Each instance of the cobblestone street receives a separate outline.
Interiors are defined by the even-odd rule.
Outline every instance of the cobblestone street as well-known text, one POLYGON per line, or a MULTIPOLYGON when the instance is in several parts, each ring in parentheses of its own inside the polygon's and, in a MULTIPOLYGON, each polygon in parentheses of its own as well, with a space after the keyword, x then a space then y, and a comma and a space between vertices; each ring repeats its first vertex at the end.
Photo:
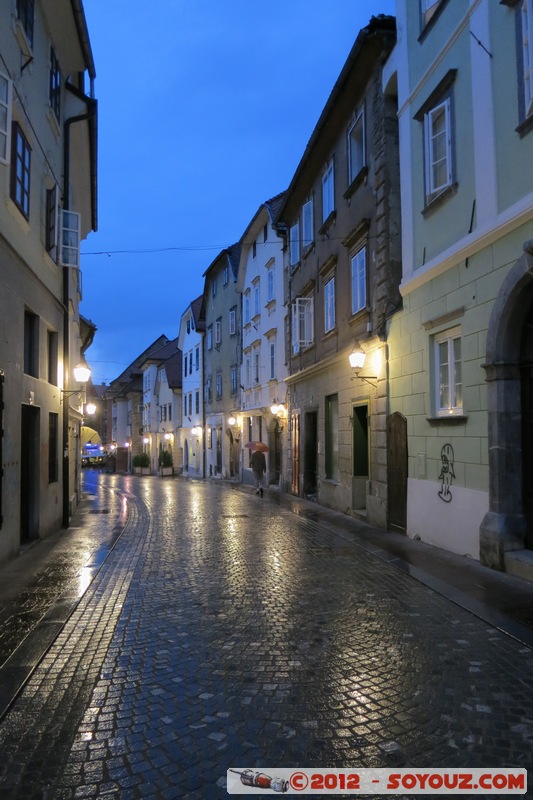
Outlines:
MULTIPOLYGON (((529 767, 533 762, 533 650, 485 622, 327 526, 292 513, 274 495, 261 498, 225 483, 88 474, 85 488, 95 513, 111 495, 128 519, 122 534, 113 538, 93 579, 0 724, 1 800, 72 800, 91 796, 111 800, 208 800, 226 797, 226 772, 229 767, 529 767)), ((112 520, 94 513, 90 523, 112 525, 112 520)))

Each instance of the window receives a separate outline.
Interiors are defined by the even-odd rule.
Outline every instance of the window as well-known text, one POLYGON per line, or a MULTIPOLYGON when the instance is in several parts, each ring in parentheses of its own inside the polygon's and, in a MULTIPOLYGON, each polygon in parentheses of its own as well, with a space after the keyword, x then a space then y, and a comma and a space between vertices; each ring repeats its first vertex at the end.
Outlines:
POLYGON ((35 377, 39 377, 39 317, 29 311, 25 311, 24 316, 24 373, 35 377))
POLYGON ((312 344, 314 340, 313 328, 314 324, 313 303, 313 299, 309 297, 305 297, 296 299, 292 306, 292 345, 293 353, 298 353, 302 347, 306 347, 312 344))
POLYGON ((187 377, 188 371, 188 362, 187 355, 185 355, 184 362, 184 377, 187 377))
POLYGON ((304 250, 312 244, 314 240, 314 232, 313 228, 314 224, 313 216, 313 201, 310 200, 304 204, 302 210, 303 245, 304 250))
POLYGON ((442 0, 421 0, 421 6, 422 22, 423 26, 427 25, 437 10, 442 0))
POLYGON ((17 0, 16 3, 17 17, 24 31, 27 40, 31 48, 33 48, 34 16, 34 0, 17 0))
POLYGON ((245 297, 244 302, 244 323, 246 324, 250 323, 251 319, 250 304, 250 297, 248 293, 245 297))
POLYGON ((205 401, 209 404, 212 400, 212 395, 211 378, 207 378, 205 384, 205 401))
POLYGON ((234 395, 237 393, 237 367, 235 366, 231 366, 230 375, 231 394, 234 395))
POLYGON ((200 394, 199 390, 195 390, 195 413, 198 414, 200 413, 200 394))
POLYGON ((229 312, 229 331, 230 335, 232 335, 236 333, 236 309, 231 309, 229 312))
POLYGON ((45 227, 45 247, 47 252, 50 253, 57 247, 57 231, 58 209, 58 198, 57 185, 51 188, 46 190, 45 227))
POLYGON ((276 345, 275 341, 270 343, 270 380, 274 380, 276 377, 276 345))
POLYGON ((11 171, 11 198, 25 217, 29 220, 30 204, 30 183, 31 149, 18 124, 14 121, 12 131, 12 148, 11 171))
POLYGON ((252 258, 255 259, 257 254, 257 244, 255 240, 252 245, 252 258))
POLYGON ((221 338, 222 322, 221 318, 220 318, 216 320, 215 325, 215 343, 217 346, 221 344, 221 338))
POLYGON ((53 385, 58 386, 58 336, 57 332, 49 330, 47 336, 47 347, 48 369, 48 382, 53 385))
POLYGON ((334 168, 333 161, 331 161, 328 166, 322 178, 322 193, 323 215, 323 222, 325 222, 333 211, 335 207, 334 200, 334 168))
POLYGON ((254 316, 260 314, 260 284, 258 280, 254 287, 253 293, 254 309, 254 316))
POLYGON ((260 371, 260 356, 259 352, 256 352, 254 356, 254 381, 256 384, 259 383, 260 371))
POLYGON ((61 216, 62 221, 61 240, 61 265, 68 266, 79 267, 80 237, 80 214, 76 212, 70 211, 63 209, 61 216))
POLYGON ((326 334, 335 328, 335 278, 331 277, 324 285, 324 328, 326 334))
POLYGON ((192 349, 189 354, 189 374, 192 374, 192 360, 193 358, 192 349))
POLYGON ((58 481, 59 474, 58 463, 59 426, 59 417, 57 413, 49 413, 49 437, 48 446, 49 466, 48 464, 49 473, 48 478, 50 483, 54 483, 58 481))
POLYGON ((332 480, 338 480, 339 476, 338 454, 339 446, 338 404, 338 395, 331 395, 325 397, 325 466, 326 478, 332 480))
POLYGON ((172 404, 168 404, 168 420, 171 421, 172 421, 172 404))
POLYGON ((270 268, 267 273, 267 301, 269 302, 275 299, 275 277, 274 268, 270 268))
POLYGON ((533 114, 533 0, 522 0, 520 8, 521 42, 522 40, 522 71, 524 107, 521 114, 523 119, 533 114))
POLYGON ((268 239, 268 226, 269 225, 265 224, 263 230, 263 242, 266 243, 268 239))
POLYGON ((352 301, 352 315, 366 308, 367 303, 366 288, 366 247, 362 247, 351 259, 351 279, 352 301))
POLYGON ((217 372, 216 377, 216 398, 221 400, 222 396, 222 374, 217 372))
POLYGON ((50 49, 50 69, 49 96, 50 104, 57 120, 60 121, 61 95, 61 76, 57 57, 53 48, 50 49))
POLYGON ((290 265, 294 266, 298 264, 300 260, 300 249, 299 228, 299 224, 297 221, 290 229, 289 251, 290 257, 290 265))
POLYGON ((211 350, 213 346, 213 327, 211 324, 207 329, 207 340, 206 342, 208 351, 209 350, 211 350))
POLYGON ((4 74, 0 73, 0 163, 8 164, 9 155, 10 135, 11 125, 11 96, 12 86, 11 82, 4 74))
POLYGON ((163 404, 160 408, 160 421, 162 422, 166 422, 167 420, 167 406, 163 404))
POLYGON ((197 371, 199 370, 200 354, 200 349, 198 345, 195 349, 195 370, 197 371))
POLYGON ((186 326, 187 334, 189 334, 191 330, 191 322, 190 317, 188 320, 187 318, 186 326))
POLYGON ((215 277, 212 282, 212 297, 215 297, 217 293, 217 281, 215 277))
POLYGON ((461 333, 458 327, 435 336, 435 385, 436 411, 438 416, 463 414, 462 381, 461 333))
POLYGON ((228 266, 225 266, 223 272, 223 284, 225 287, 228 283, 229 281, 229 271, 228 266))
POLYGON ((355 120, 348 130, 348 153, 349 185, 355 180, 365 165, 366 159, 365 155, 364 116, 362 109, 357 115, 355 120))
POLYGON ((452 153, 450 109, 450 97, 445 100, 426 113, 424 120, 426 156, 426 202, 428 203, 444 190, 452 184, 452 153))
POLYGON ((191 416, 192 416, 192 391, 188 396, 188 415, 191 416))
POLYGON ((251 364, 250 357, 246 357, 245 360, 245 382, 246 388, 249 388, 251 384, 251 364))

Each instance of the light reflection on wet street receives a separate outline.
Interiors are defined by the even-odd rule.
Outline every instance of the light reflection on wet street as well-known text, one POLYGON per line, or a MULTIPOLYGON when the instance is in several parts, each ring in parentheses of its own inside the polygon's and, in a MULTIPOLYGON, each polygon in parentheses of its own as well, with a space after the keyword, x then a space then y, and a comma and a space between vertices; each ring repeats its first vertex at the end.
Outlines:
MULTIPOLYGON (((262 499, 224 483, 86 473, 89 511, 101 511, 108 506, 110 493, 129 514, 128 523, 61 632, 0 727, 1 798, 60 800, 85 797, 207 800, 226 796, 225 778, 228 767, 401 767, 528 767, 533 761, 533 652, 311 518, 298 517, 267 496, 262 499)), ((93 575, 81 548, 77 568, 78 592, 93 575)), ((92 524, 105 525, 106 514, 85 514, 92 524)))

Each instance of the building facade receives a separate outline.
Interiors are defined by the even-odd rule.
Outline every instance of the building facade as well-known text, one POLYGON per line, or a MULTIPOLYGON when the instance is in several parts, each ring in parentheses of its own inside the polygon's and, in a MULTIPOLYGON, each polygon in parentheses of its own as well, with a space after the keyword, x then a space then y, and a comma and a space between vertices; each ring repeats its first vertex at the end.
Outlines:
POLYGON ((241 402, 235 425, 244 448, 241 452, 241 479, 252 484, 251 450, 245 448, 249 441, 262 441, 270 448, 266 456, 269 485, 280 486, 284 459, 287 413, 285 380, 287 373, 285 354, 285 309, 283 301, 283 240, 272 225, 284 198, 283 193, 263 203, 254 216, 241 238, 241 252, 237 286, 242 302, 242 365, 236 377, 241 402))
POLYGON ((3 288, 0 297, 1 336, 0 341, 0 453, 2 462, 0 476, 0 562, 17 554, 21 544, 45 536, 68 522, 79 499, 80 452, 79 445, 84 395, 74 377, 74 367, 78 364, 84 341, 79 318, 81 283, 79 264, 79 241, 97 226, 95 69, 81 0, 57 2, 52 10, 47 2, 6 1, 0 11, 0 212, 0 258, 3 288))
POLYGON ((206 476, 225 478, 238 476, 239 448, 234 426, 229 423, 233 419, 240 391, 238 376, 241 356, 240 297, 236 291, 241 245, 235 244, 221 252, 204 273, 205 278, 201 314, 205 329, 203 360, 204 370, 205 433, 204 444, 206 467, 206 476))
POLYGON ((205 477, 204 434, 205 413, 204 404, 204 382, 203 341, 205 325, 200 315, 203 297, 201 295, 187 306, 180 319, 178 339, 178 346, 182 353, 182 424, 179 432, 178 447, 178 463, 182 465, 182 474, 192 477, 205 477))
POLYGON ((404 310, 392 320, 389 329, 391 409, 405 418, 405 441, 409 454, 407 534, 478 560, 489 566, 525 574, 532 560, 533 534, 531 507, 532 463, 531 323, 533 304, 533 35, 533 2, 421 1, 418 15, 412 13, 412 2, 397 0, 399 41, 389 67, 398 85, 402 186, 403 276, 401 286, 404 310))
POLYGON ((289 374, 286 380, 289 410, 290 448, 286 481, 292 492, 341 511, 366 517, 372 524, 387 525, 387 421, 388 383, 386 321, 400 307, 400 228, 397 111, 395 91, 382 89, 382 70, 395 42, 395 19, 381 16, 373 19, 358 36, 318 122, 284 198, 276 223, 285 234, 285 298, 287 310, 286 354, 289 374), (366 361, 365 367, 352 372, 348 358, 353 354, 366 361))

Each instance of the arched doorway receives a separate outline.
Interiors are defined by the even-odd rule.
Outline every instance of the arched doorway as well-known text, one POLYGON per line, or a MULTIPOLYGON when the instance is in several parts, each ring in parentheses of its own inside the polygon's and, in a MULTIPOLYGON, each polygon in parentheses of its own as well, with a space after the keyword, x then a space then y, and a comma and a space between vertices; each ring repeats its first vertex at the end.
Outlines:
POLYGON ((487 338, 485 366, 487 385, 489 475, 489 509, 480 527, 480 559, 483 564, 504 571, 506 553, 533 547, 531 524, 533 503, 528 491, 524 491, 525 484, 531 480, 533 465, 531 454, 533 425, 533 335, 531 328, 533 323, 533 240, 524 245, 524 254, 512 267, 501 287, 490 317, 487 338))

